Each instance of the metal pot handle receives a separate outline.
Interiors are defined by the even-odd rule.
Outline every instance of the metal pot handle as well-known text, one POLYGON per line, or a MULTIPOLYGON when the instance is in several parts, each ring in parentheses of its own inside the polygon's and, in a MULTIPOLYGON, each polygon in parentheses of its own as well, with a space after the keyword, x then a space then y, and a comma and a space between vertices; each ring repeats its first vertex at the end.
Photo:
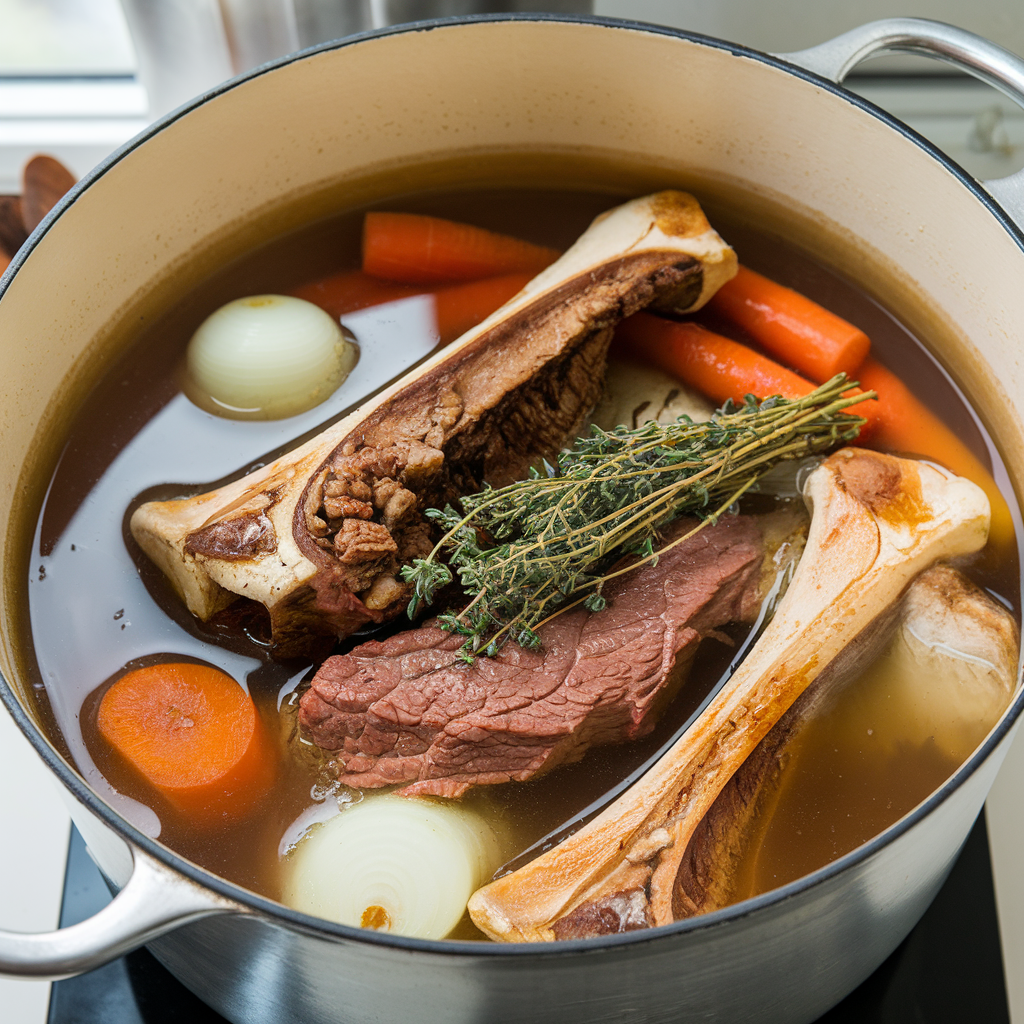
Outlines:
MULTIPOLYGON (((796 52, 774 55, 779 58, 837 83, 841 83, 853 68, 870 57, 884 53, 905 52, 930 56, 964 70, 998 89, 1024 108, 1024 59, 974 33, 932 20, 912 18, 893 18, 868 23, 817 46, 796 52)), ((1024 230, 1024 169, 1004 178, 981 183, 1018 227, 1024 230)))
POLYGON ((168 868, 133 845, 134 868, 129 881, 111 902, 91 918, 78 924, 51 932, 30 934, 0 930, 0 975, 58 980, 96 968, 182 925, 213 914, 245 912, 245 908, 215 894, 168 868))

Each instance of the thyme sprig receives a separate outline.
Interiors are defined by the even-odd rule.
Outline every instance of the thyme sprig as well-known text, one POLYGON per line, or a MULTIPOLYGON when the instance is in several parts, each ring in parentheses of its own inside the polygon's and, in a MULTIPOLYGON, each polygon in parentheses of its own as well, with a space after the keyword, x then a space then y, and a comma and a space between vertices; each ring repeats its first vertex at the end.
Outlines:
POLYGON ((842 410, 875 395, 871 392, 844 397, 853 385, 842 373, 801 399, 789 400, 774 396, 762 401, 749 394, 742 406, 729 402, 708 421, 696 423, 686 415, 670 425, 651 421, 638 428, 607 431, 595 427, 558 456, 556 465, 531 470, 527 480, 462 497, 461 508, 429 509, 425 514, 446 532, 429 555, 404 568, 402 577, 415 585, 408 612, 411 619, 453 580, 453 569, 471 600, 461 611, 439 616, 440 626, 467 637, 460 654, 470 663, 478 653, 493 656, 509 638, 529 649, 541 645, 537 629, 555 615, 581 603, 594 612, 606 606, 601 590, 606 581, 651 561, 719 517, 778 462, 819 454, 856 437, 865 421, 842 410), (660 530, 683 513, 695 513, 702 521, 691 531, 659 549, 660 530), (635 555, 636 560, 611 572, 605 571, 623 555, 635 555))

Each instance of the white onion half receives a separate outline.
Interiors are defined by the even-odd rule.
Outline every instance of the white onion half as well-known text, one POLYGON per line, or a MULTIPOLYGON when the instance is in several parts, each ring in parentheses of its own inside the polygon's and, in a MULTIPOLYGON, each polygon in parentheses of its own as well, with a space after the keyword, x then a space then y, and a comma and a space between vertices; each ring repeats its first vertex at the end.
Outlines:
POLYGON ((442 939, 460 922, 471 894, 489 879, 500 863, 500 843, 491 826, 478 814, 456 804, 388 795, 368 798, 314 828, 287 859, 282 902, 298 910, 336 922, 423 938, 442 939))
POLYGON ((245 419, 279 419, 299 414, 324 401, 341 385, 356 362, 356 348, 346 338, 339 323, 317 306, 299 298, 276 295, 257 295, 231 301, 210 315, 192 336, 186 355, 189 397, 204 409, 227 417, 245 419))
POLYGON ((608 363, 604 392, 591 416, 591 422, 605 430, 612 430, 620 424, 633 430, 652 420, 665 424, 676 422, 684 413, 696 422, 709 420, 715 407, 702 395, 688 387, 676 378, 656 368, 626 360, 611 358, 608 363))

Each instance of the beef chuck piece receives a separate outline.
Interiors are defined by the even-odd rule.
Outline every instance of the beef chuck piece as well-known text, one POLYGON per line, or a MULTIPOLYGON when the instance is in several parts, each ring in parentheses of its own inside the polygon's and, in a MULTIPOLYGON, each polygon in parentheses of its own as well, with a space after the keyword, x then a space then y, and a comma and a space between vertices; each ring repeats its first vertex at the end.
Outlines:
MULTIPOLYGON (((613 580, 604 591, 610 602, 604 611, 592 614, 580 608, 568 611, 541 628, 542 648, 533 652, 509 643, 496 658, 480 658, 469 667, 457 655, 464 638, 428 625, 326 660, 299 704, 301 729, 320 747, 337 752, 341 782, 360 788, 407 783, 407 793, 458 796, 472 785, 522 781, 562 763, 579 759, 590 746, 626 741, 646 734, 687 668, 701 639, 731 621, 751 621, 759 608, 766 544, 759 521, 738 515, 708 526, 652 564, 613 580)), ((675 537, 696 524, 683 519, 669 531, 675 537)))

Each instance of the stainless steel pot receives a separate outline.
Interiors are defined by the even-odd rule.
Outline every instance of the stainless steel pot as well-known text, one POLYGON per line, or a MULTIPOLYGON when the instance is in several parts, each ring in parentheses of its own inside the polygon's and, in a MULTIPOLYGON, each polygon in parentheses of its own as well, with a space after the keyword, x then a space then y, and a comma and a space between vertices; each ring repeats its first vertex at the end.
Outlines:
POLYGON ((973 35, 935 23, 908 19, 874 23, 802 53, 772 56, 684 33, 598 19, 508 16, 408 26, 321 47, 257 70, 189 103, 132 142, 86 178, 42 224, 0 283, 3 430, 0 503, 4 587, 0 694, 35 748, 65 786, 75 822, 119 896, 90 922, 47 935, 0 934, 0 972, 53 978, 88 970, 144 942, 191 989, 231 1020, 238 1022, 644 1020, 811 1021, 865 978, 905 936, 939 888, 985 799, 1024 705, 1022 692, 979 750, 938 792, 878 838, 809 877, 732 908, 658 930, 538 947, 429 942, 363 932, 294 913, 210 875, 139 833, 92 792, 49 743, 36 720, 26 669, 23 590, 39 488, 75 404, 138 316, 149 314, 213 263, 339 204, 361 201, 382 184, 498 181, 512 166, 521 181, 579 173, 580 161, 619 181, 685 181, 755 206, 768 225, 851 271, 862 284, 917 325, 984 414, 1017 491, 1024 480, 1024 371, 1018 351, 1024 325, 1024 173, 980 186, 908 128, 835 84, 857 63, 884 50, 923 52, 966 68, 1024 104, 1024 62, 973 35))

